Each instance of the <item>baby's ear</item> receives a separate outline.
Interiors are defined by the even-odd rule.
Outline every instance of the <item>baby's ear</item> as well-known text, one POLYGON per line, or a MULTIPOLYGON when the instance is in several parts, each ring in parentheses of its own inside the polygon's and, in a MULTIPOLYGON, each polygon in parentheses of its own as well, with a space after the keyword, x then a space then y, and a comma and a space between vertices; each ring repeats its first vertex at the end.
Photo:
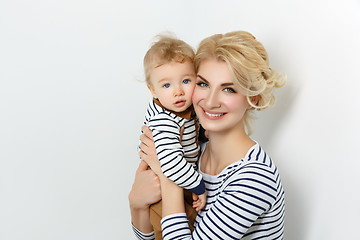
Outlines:
POLYGON ((147 85, 147 86, 151 93, 154 98, 157 99, 157 96, 153 86, 150 84, 147 85))

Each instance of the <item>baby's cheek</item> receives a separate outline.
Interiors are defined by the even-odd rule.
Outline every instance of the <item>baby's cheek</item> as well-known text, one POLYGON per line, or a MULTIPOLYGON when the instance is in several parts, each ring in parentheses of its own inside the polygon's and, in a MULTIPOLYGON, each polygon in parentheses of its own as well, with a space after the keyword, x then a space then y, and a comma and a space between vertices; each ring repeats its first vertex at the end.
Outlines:
POLYGON ((191 85, 188 85, 186 91, 186 93, 187 95, 192 97, 194 92, 195 87, 191 85))
POLYGON ((194 105, 198 103, 202 97, 201 91, 200 91, 195 88, 193 92, 192 99, 192 101, 194 105))

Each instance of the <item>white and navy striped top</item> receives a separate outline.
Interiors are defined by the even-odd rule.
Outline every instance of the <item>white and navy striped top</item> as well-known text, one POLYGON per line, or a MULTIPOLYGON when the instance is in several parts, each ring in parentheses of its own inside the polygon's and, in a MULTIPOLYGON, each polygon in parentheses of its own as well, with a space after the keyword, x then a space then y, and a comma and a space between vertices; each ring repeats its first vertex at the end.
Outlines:
POLYGON ((197 143, 197 130, 195 124, 195 119, 191 117, 191 110, 186 114, 174 113, 167 110, 161 106, 160 102, 154 100, 149 103, 146 114, 144 124, 148 126, 152 131, 157 153, 161 166, 161 168, 165 176, 170 179, 178 185, 193 192, 198 195, 205 193, 205 185, 201 175, 196 170, 196 164, 199 154, 200 147, 197 143), (184 127, 182 138, 180 136, 180 129, 183 125, 184 127))
MULTIPOLYGON (((285 203, 284 202, 284 191, 281 182, 278 170, 274 163, 261 147, 256 143, 248 152, 246 157, 228 166, 219 175, 209 175, 202 173, 205 182, 207 194, 207 204, 204 210, 199 211, 195 223, 195 231, 191 233, 187 224, 187 219, 185 213, 172 214, 163 218, 162 222, 163 239, 237 239, 283 239, 285 203)), ((152 234, 144 235, 135 229, 134 230, 138 239, 155 239, 152 234)))

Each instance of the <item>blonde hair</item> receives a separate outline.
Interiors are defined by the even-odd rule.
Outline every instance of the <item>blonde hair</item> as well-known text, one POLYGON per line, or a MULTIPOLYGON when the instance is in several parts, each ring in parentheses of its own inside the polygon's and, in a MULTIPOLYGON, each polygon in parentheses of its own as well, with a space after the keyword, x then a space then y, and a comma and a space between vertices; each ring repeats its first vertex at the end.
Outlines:
POLYGON ((157 35, 158 41, 155 42, 147 52, 144 58, 144 63, 143 61, 144 67, 145 77, 147 84, 151 84, 151 70, 154 68, 173 61, 180 63, 183 63, 187 61, 193 63, 194 58, 195 54, 193 48, 189 45, 183 41, 171 36, 157 35))
POLYGON ((253 107, 247 110, 243 119, 249 135, 252 131, 250 124, 251 116, 250 114, 253 109, 262 110, 275 105, 275 97, 272 89, 282 87, 286 82, 286 78, 284 74, 280 74, 274 71, 269 65, 268 55, 262 44, 256 40, 254 36, 247 32, 243 31, 235 31, 224 34, 216 34, 201 41, 194 59, 196 72, 198 72, 201 61, 207 59, 214 59, 226 62, 236 85, 240 88, 240 92, 247 97, 248 103, 253 107))

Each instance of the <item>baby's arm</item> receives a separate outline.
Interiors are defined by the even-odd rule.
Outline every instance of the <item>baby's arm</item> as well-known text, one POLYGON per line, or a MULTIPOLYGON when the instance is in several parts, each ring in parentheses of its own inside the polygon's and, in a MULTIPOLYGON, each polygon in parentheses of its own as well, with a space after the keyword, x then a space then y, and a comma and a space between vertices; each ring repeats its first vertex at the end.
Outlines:
POLYGON ((198 195, 205 193, 205 185, 201 175, 194 168, 191 163, 187 162, 184 156, 184 150, 180 142, 180 126, 172 117, 165 113, 160 113, 149 121, 148 127, 152 130, 152 132, 157 154, 160 162, 161 168, 165 176, 174 182, 179 186, 189 190, 198 195))

